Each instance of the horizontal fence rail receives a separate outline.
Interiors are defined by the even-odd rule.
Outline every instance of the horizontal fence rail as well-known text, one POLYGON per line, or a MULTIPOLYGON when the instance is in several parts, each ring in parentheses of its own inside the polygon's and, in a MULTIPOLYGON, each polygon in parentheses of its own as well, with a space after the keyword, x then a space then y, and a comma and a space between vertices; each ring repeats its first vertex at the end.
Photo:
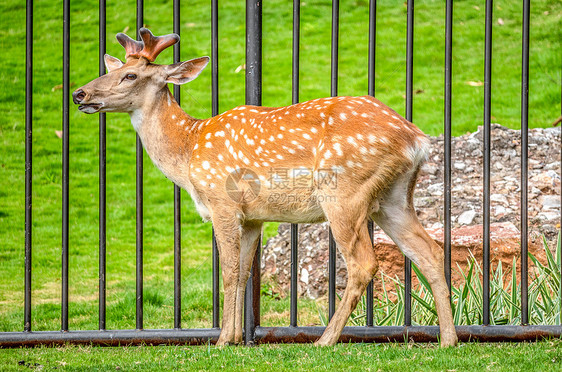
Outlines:
MULTIPOLYGON (((99 330, 87 331, 68 330, 69 243, 69 154, 70 34, 71 30, 70 0, 63 1, 63 83, 62 122, 63 130, 62 153, 62 210, 61 331, 33 331, 32 316, 32 213, 33 45, 33 0, 26 0, 25 194, 25 256, 24 319, 23 332, 0 332, 0 347, 10 347, 72 343, 110 346, 148 344, 199 344, 216 342, 220 332, 219 249, 213 232, 212 241, 212 328, 204 329, 181 328, 181 189, 174 184, 174 310, 173 329, 144 330, 143 313, 143 147, 137 134, 136 142, 136 330, 106 330, 106 114, 99 115, 99 330)), ((484 81, 483 216, 484 234, 483 239, 482 324, 455 327, 460 341, 528 341, 562 336, 562 326, 529 325, 528 292, 528 171, 529 49, 530 0, 524 0, 522 8, 521 159, 521 325, 491 325, 490 314, 490 173, 492 66, 492 20, 493 0, 487 0, 485 15, 484 81)), ((260 272, 261 238, 246 289, 244 323, 244 339, 246 344, 263 343, 308 343, 318 339, 326 327, 304 327, 298 325, 298 225, 292 223, 290 233, 290 321, 288 327, 260 327, 260 272)), ((373 316, 373 281, 367 287, 365 326, 345 327, 340 338, 341 342, 436 342, 439 337, 439 328, 435 326, 412 326, 411 297, 412 273, 410 261, 406 258, 404 267, 405 281, 404 295, 405 303, 403 326, 375 326, 373 316)), ((453 0, 447 0, 445 17, 444 90, 444 249, 446 281, 451 292, 451 190, 452 110, 453 0)), ((262 105, 262 1, 246 0, 246 104, 262 105)), ((407 0, 407 13, 405 106, 406 120, 413 121, 414 35, 414 0, 407 0)), ((211 72, 212 116, 219 115, 219 0, 211 0, 211 72)), ((292 104, 299 103, 301 6, 300 0, 292 0, 292 104)), ((340 12, 339 0, 332 0, 330 96, 337 96, 340 12)), ((375 96, 376 15, 378 10, 376 0, 369 0, 368 95, 375 96)), ((332 317, 336 308, 336 245, 330 229, 329 238, 329 257, 328 318, 332 317)), ((106 49, 106 0, 99 1, 99 76, 105 73, 104 56, 106 49)), ((173 31, 180 35, 180 0, 173 0, 173 31)), ((136 23, 138 31, 144 22, 144 2, 136 0, 136 23)), ((180 42, 173 49, 173 62, 180 62, 180 42)), ((173 91, 176 101, 180 103, 180 90, 177 84, 173 91)), ((369 221, 369 234, 372 239, 374 224, 369 221)))

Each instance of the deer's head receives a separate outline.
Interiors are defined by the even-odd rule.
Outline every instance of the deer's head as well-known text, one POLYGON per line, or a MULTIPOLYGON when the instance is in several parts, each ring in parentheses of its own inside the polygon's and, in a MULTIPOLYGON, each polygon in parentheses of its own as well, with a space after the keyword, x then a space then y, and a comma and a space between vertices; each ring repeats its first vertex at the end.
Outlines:
POLYGON ((79 104, 79 110, 86 113, 105 112, 132 112, 141 108, 146 103, 154 100, 155 95, 169 83, 178 84, 184 84, 196 78, 209 62, 209 57, 203 57, 170 65, 160 65, 152 63, 163 50, 179 41, 179 35, 173 34, 155 37, 147 28, 140 28, 141 41, 136 41, 122 33, 117 34, 117 39, 126 51, 126 64, 116 58, 106 54, 104 58, 108 73, 77 89, 73 94, 73 100, 75 104, 79 104))

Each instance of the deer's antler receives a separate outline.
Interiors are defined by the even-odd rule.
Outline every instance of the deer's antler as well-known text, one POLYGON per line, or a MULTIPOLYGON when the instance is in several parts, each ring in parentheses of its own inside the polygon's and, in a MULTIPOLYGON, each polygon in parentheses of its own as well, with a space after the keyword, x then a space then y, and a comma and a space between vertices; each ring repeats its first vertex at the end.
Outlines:
POLYGON ((176 34, 171 34, 160 36, 154 36, 151 31, 145 28, 141 28, 139 31, 142 41, 138 41, 134 40, 125 34, 123 33, 119 33, 115 36, 119 42, 125 49, 127 59, 130 57, 137 58, 144 57, 152 63, 160 53, 165 49, 179 41, 180 37, 176 34))

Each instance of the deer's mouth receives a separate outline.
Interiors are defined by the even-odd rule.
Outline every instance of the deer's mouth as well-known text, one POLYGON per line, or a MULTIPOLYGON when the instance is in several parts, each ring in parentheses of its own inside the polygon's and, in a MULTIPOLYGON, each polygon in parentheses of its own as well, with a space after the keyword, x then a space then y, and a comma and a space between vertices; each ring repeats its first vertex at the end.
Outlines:
POLYGON ((89 114, 99 112, 104 105, 102 104, 104 103, 91 103, 89 104, 82 104, 77 108, 81 111, 89 114))

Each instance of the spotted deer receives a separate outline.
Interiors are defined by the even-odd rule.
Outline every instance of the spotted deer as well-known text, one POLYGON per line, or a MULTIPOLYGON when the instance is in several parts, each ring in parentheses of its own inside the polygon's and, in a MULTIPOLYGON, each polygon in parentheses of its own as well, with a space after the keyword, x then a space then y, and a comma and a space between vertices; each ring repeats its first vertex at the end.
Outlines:
POLYGON ((451 346, 457 343, 448 290, 444 275, 443 251, 429 236, 418 221, 414 207, 413 198, 418 172, 429 151, 429 140, 419 129, 378 100, 370 96, 322 98, 285 107, 240 106, 205 120, 195 119, 184 112, 169 91, 168 84, 184 84, 196 78, 209 62, 208 56, 169 65, 160 65, 152 63, 161 51, 179 41, 179 36, 174 34, 156 37, 147 29, 140 28, 141 41, 136 41, 121 33, 116 37, 126 51, 126 63, 105 54, 105 62, 108 72, 73 92, 74 101, 82 112, 125 112, 130 114, 132 124, 154 164, 171 180, 189 193, 203 219, 213 223, 218 244, 224 287, 224 308, 219 345, 242 343, 244 292, 264 221, 312 223, 329 221, 338 248, 346 260, 348 271, 347 288, 329 324, 316 344, 332 345, 337 342, 343 328, 369 282, 375 275, 378 265, 367 227, 369 218, 378 224, 419 268, 429 281, 434 295, 440 326, 441 346, 451 346))

